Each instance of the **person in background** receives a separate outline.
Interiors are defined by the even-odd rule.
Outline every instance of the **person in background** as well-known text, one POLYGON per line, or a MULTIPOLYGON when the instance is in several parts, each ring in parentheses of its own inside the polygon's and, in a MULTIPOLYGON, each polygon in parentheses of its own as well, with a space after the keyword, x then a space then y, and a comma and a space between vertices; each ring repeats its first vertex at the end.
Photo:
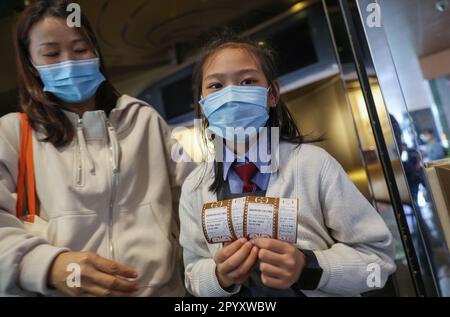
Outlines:
POLYGON ((400 125, 396 119, 393 114, 389 114, 389 115, 393 129, 396 146, 398 146, 400 156, 409 187, 411 192, 412 200, 413 204, 418 208, 418 196, 421 185, 426 188, 426 180, 425 171, 423 166, 420 152, 413 148, 408 147, 406 143, 403 142, 402 131, 400 125))
POLYGON ((421 139, 424 143, 424 153, 427 158, 432 161, 442 159, 446 157, 446 153, 444 148, 440 142, 435 138, 435 134, 434 130, 430 129, 426 129, 424 130, 423 130, 420 136, 421 139))

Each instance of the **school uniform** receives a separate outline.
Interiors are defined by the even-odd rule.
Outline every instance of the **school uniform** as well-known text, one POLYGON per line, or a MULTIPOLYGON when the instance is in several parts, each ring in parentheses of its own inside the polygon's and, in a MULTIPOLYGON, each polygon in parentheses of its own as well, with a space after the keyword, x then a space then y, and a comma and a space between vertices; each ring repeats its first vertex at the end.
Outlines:
POLYGON ((242 285, 237 285, 226 290, 222 289, 217 279, 214 255, 224 245, 220 244, 208 244, 203 233, 201 223, 201 211, 204 203, 250 194, 238 192, 241 184, 236 176, 232 166, 224 163, 224 185, 216 194, 208 190, 214 179, 214 162, 208 161, 197 167, 188 177, 183 185, 180 201, 180 220, 181 224, 180 241, 183 248, 185 271, 185 285, 188 291, 195 296, 331 296, 357 296, 371 289, 367 281, 370 273, 368 268, 375 264, 380 268, 380 284, 384 285, 387 279, 395 270, 393 242, 392 236, 379 214, 352 183, 339 163, 324 150, 312 145, 299 145, 281 141, 278 155, 271 154, 278 159, 269 162, 276 168, 263 178, 260 174, 261 163, 256 161, 258 171, 253 178, 254 192, 249 195, 261 195, 271 197, 294 198, 299 200, 297 235, 296 247, 301 250, 310 250, 321 269, 322 273, 315 289, 300 289, 296 287, 286 290, 276 290, 265 287, 261 282, 258 269, 254 272, 248 281, 242 285))

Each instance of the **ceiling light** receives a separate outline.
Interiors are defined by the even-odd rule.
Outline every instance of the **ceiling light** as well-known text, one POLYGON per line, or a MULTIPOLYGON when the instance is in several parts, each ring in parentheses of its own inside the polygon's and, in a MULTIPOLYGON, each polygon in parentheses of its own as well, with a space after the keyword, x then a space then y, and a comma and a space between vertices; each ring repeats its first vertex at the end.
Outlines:
POLYGON ((447 0, 439 0, 441 1, 437 1, 435 5, 436 10, 440 12, 444 12, 448 10, 449 5, 449 1, 447 0))

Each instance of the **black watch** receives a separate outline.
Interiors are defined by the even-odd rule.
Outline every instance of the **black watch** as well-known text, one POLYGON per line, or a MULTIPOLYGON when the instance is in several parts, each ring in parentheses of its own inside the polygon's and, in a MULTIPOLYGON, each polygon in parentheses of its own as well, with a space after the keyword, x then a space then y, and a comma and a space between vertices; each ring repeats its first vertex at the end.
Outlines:
POLYGON ((303 252, 306 258, 306 264, 300 277, 297 283, 293 284, 293 288, 299 291, 304 290, 316 290, 320 282, 323 273, 323 269, 321 268, 315 255, 313 251, 307 250, 299 250, 303 252))

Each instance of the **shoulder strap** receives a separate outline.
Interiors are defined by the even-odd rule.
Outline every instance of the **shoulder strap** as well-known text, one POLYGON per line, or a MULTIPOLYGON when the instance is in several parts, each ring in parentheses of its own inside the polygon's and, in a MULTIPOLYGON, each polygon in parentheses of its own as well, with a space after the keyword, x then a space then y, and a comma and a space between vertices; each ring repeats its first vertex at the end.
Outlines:
POLYGON ((19 169, 17 187, 17 197, 16 214, 19 219, 34 223, 34 219, 39 207, 36 195, 35 180, 32 136, 32 129, 26 114, 20 112, 19 116, 20 120, 20 139, 19 160, 18 164, 19 169), (25 210, 28 209, 28 214, 24 215, 25 210))

